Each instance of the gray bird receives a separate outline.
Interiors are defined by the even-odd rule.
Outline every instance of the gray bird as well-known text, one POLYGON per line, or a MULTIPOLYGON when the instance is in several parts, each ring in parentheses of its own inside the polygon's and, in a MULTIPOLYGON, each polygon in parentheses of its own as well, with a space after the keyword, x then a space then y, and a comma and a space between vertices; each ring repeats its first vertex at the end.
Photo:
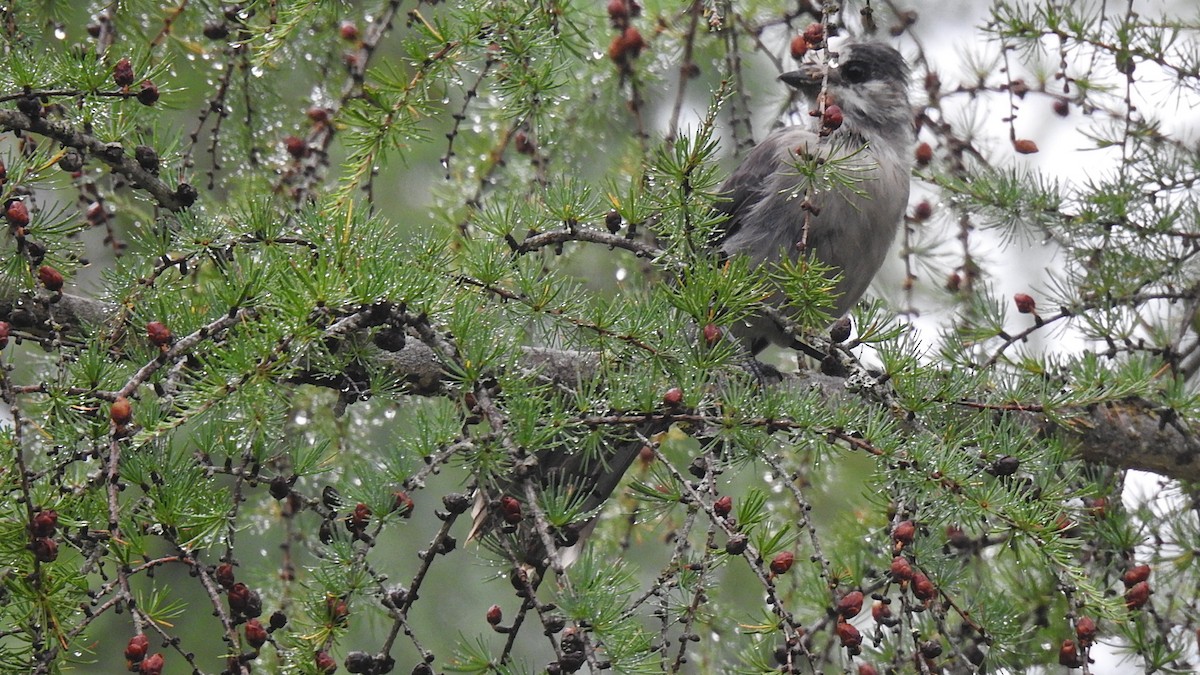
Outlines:
MULTIPOLYGON (((815 93, 827 79, 827 93, 842 110, 843 124, 825 135, 799 125, 774 131, 755 147, 726 182, 718 209, 729 216, 717 249, 723 256, 746 255, 757 265, 800 254, 795 244, 805 235, 805 210, 800 206, 807 197, 811 204, 806 245, 821 261, 842 271, 833 310, 840 317, 861 297, 883 260, 906 207, 912 152, 912 115, 907 96, 908 69, 901 55, 890 47, 873 43, 856 43, 841 48, 836 65, 826 68, 815 64, 780 77, 786 84, 815 93), (836 163, 840 171, 853 173, 856 181, 852 188, 827 186, 810 194, 793 167, 803 153, 836 163)), ((587 520, 554 533, 559 562, 569 564, 578 554, 580 545, 595 525, 595 513, 610 496, 644 444, 634 437, 612 443, 612 450, 602 458, 575 448, 561 447, 539 451, 533 475, 525 474, 543 489, 553 486, 574 493, 587 520)), ((500 495, 526 495, 518 479, 508 484, 479 491, 469 540, 481 535, 508 536, 510 549, 540 572, 548 554, 528 515, 510 501, 507 514, 500 495), (504 517, 516 513, 520 520, 503 528, 504 517)), ((757 316, 734 330, 755 353, 771 342, 788 346, 791 342, 780 325, 765 316, 757 316)), ((640 431, 647 437, 666 428, 667 421, 656 421, 640 431)))
MULTIPOLYGON (((827 77, 826 102, 841 107, 842 125, 825 133, 803 126, 784 127, 771 133, 749 153, 721 189, 724 198, 716 207, 730 217, 718 248, 723 255, 747 255, 755 265, 781 260, 784 255, 794 259, 802 253, 797 245, 802 239, 819 260, 841 272, 832 309, 835 317, 845 314, 863 295, 887 253, 907 205, 914 135, 908 94, 909 70, 901 54, 893 48, 879 43, 863 42, 842 46, 828 68, 815 64, 780 76, 783 83, 808 93, 815 93, 827 77), (811 162, 815 158, 854 181, 850 186, 803 179, 796 168, 797 162, 811 162)), ((787 346, 794 343, 775 320, 762 314, 733 329, 755 355, 770 343, 787 346)), ((767 302, 778 306, 783 300, 779 294, 767 302)))

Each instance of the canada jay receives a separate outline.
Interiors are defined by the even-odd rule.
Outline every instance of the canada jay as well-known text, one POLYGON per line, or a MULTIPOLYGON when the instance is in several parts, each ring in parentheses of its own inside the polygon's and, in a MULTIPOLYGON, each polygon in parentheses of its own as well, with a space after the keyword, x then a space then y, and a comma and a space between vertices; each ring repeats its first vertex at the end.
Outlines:
MULTIPOLYGON (((729 216, 716 249, 724 256, 746 255, 756 266, 800 255, 798 244, 841 273, 833 305, 835 315, 841 316, 862 296, 885 256, 906 208, 912 152, 912 114, 907 97, 908 69, 899 52, 885 45, 864 42, 843 46, 828 67, 813 65, 780 77, 788 85, 816 93, 825 84, 826 104, 839 106, 842 118, 839 126, 825 119, 823 130, 794 126, 774 131, 756 146, 726 182, 717 208, 729 216), (801 161, 847 174, 849 182, 802 179, 801 161)), ((585 491, 580 510, 587 513, 603 505, 643 446, 635 437, 615 444, 603 459, 578 449, 556 448, 538 453, 535 480, 541 485, 585 491)), ((494 531, 497 520, 506 520, 521 552, 535 567, 547 553, 522 506, 524 492, 517 483, 506 487, 514 496, 491 495, 490 507, 483 496, 477 503, 471 537, 481 531, 494 531)), ((791 340, 776 321, 759 315, 732 329, 755 354, 769 343, 789 345, 791 340)), ((555 533, 561 563, 567 564, 579 553, 576 545, 594 526, 594 519, 555 533)), ((767 302, 779 305, 784 301, 778 295, 767 302)))
MULTIPOLYGON (((752 150, 723 186, 718 209, 729 216, 719 250, 726 255, 747 255, 755 265, 812 252, 821 261, 842 274, 833 303, 833 316, 842 316, 860 299, 885 258, 907 205, 913 142, 912 114, 907 95, 909 76, 906 62, 897 50, 879 43, 863 42, 843 46, 827 68, 815 64, 784 75, 780 79, 792 87, 815 94, 826 81, 826 104, 839 106, 843 118, 837 127, 826 121, 823 131, 795 125, 774 131, 752 150), (841 173, 847 182, 820 180, 821 171, 841 173), (805 176, 797 167, 802 162, 816 167, 805 176)), ((734 330, 755 354, 770 343, 791 345, 781 326, 767 316, 756 316, 734 330)), ((783 298, 776 296, 771 303, 779 305, 783 298)))

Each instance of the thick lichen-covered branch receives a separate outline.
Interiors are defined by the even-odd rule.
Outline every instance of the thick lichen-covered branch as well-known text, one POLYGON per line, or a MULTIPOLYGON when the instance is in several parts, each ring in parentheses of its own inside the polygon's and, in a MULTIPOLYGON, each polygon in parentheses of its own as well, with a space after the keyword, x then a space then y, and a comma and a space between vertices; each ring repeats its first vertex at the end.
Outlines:
MULTIPOLYGON (((1056 417, 1071 419, 1071 424, 1057 424, 1036 406, 980 406, 980 414, 1005 413, 1044 433, 1061 433, 1074 444, 1076 454, 1081 460, 1124 469, 1144 470, 1182 481, 1200 481, 1200 443, 1181 420, 1136 399, 1072 410, 1058 410, 1056 417)), ((54 334, 84 339, 85 327, 100 325, 117 310, 115 305, 64 293, 56 303, 24 296, 0 298, 0 320, 10 322, 18 334, 36 339, 54 334)), ((407 391, 412 395, 435 396, 446 394, 439 383, 443 368, 433 350, 415 338, 398 351, 373 350, 373 357, 407 385, 407 391)), ((532 347, 525 349, 525 365, 543 379, 568 387, 579 384, 582 374, 592 370, 599 355, 588 352, 532 347)), ((846 388, 846 379, 805 371, 787 375, 778 386, 802 388, 815 387, 831 402, 857 395, 846 388)), ((306 373, 294 381, 322 386, 334 386, 342 381, 336 373, 306 373)), ((762 420, 773 431, 788 429, 787 419, 762 420)), ((611 424, 622 424, 622 420, 613 418, 611 424)), ((862 439, 850 439, 861 445, 862 439)))

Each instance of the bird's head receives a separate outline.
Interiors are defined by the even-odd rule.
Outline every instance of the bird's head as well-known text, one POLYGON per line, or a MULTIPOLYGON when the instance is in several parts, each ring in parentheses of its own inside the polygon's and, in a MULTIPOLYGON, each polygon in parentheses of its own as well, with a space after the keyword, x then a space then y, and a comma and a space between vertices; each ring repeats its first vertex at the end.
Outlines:
POLYGON ((902 55, 892 47, 877 42, 858 42, 844 45, 831 55, 827 65, 817 63, 805 64, 799 70, 783 74, 779 78, 786 84, 805 93, 816 96, 827 76, 827 103, 834 103, 841 108, 847 130, 870 137, 886 137, 900 139, 912 139, 912 113, 908 97, 909 69, 902 55))

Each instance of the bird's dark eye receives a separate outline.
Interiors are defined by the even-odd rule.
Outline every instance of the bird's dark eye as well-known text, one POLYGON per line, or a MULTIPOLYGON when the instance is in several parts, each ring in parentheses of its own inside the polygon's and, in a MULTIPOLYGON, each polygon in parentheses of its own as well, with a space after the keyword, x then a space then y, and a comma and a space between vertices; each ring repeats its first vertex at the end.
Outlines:
POLYGON ((870 78, 870 69, 866 64, 859 61, 852 61, 845 64, 841 69, 843 78, 848 82, 852 84, 858 84, 864 82, 870 78))

